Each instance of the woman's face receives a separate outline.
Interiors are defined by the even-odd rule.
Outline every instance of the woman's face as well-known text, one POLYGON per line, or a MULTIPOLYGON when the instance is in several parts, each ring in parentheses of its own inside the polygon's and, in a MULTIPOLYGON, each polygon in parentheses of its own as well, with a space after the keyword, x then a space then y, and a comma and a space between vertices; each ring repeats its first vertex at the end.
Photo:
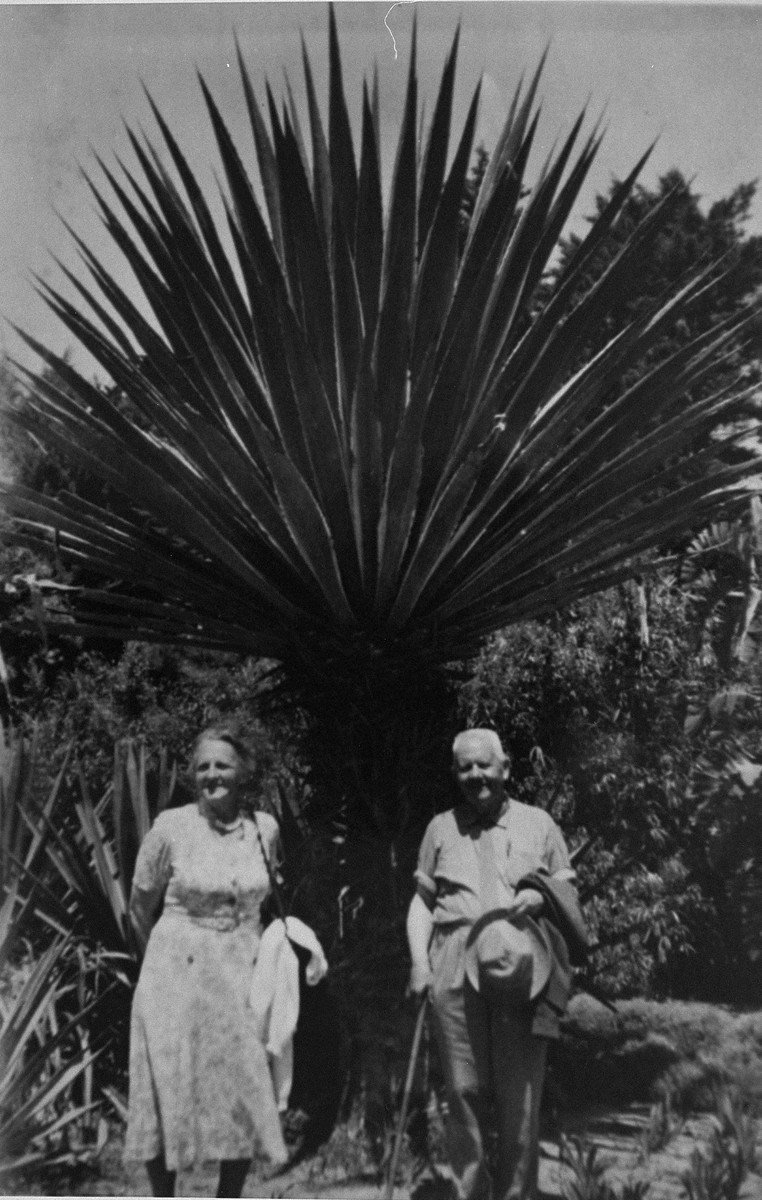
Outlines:
POLYGON ((239 794, 243 773, 243 765, 234 747, 225 741, 210 738, 201 740, 197 748, 194 765, 194 774, 196 790, 198 798, 205 801, 213 810, 232 815, 237 811, 239 794))

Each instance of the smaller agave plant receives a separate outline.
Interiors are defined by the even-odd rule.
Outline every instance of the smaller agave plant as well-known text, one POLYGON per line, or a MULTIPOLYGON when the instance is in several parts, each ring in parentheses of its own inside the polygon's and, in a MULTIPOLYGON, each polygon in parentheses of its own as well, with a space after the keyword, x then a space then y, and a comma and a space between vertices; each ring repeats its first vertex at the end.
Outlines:
POLYGON ((34 733, 27 739, 11 730, 2 730, 0 738, 0 814, 2 818, 2 863, 5 895, 0 906, 0 1165, 0 1177, 16 1171, 79 1159, 89 1153, 72 1140, 71 1133, 80 1134, 81 1119, 93 1108, 93 1064, 97 1055, 89 1045, 85 1023, 94 1003, 83 997, 72 1014, 70 1000, 78 988, 71 939, 59 932, 30 966, 28 937, 35 941, 38 903, 42 886, 26 873, 41 847, 40 820, 48 820, 61 791, 62 773, 57 778, 34 823, 30 818, 37 764, 37 740, 34 733))
MULTIPOLYGON (((129 893, 137 851, 158 809, 167 806, 175 784, 175 772, 168 770, 165 753, 160 754, 158 796, 149 802, 148 755, 145 746, 137 748, 129 744, 116 744, 113 779, 101 798, 94 802, 85 775, 78 765, 74 770, 78 790, 73 802, 73 818, 54 820, 51 803, 27 821, 33 829, 33 850, 25 860, 22 876, 28 886, 38 886, 37 909, 48 926, 73 935, 95 955, 99 964, 108 963, 124 984, 130 982, 137 964, 137 949, 128 915, 129 893)), ((59 781, 67 769, 63 766, 59 781)))
MULTIPOLYGON (((3 1173, 90 1160, 101 1148, 107 1127, 93 1118, 104 1094, 119 1114, 122 1096, 113 1085, 121 1051, 131 985, 139 962, 128 917, 129 888, 137 849, 155 814, 147 783, 148 756, 144 747, 117 745, 113 781, 99 801, 93 802, 82 772, 75 772, 79 792, 68 813, 60 803, 72 772, 69 751, 45 801, 37 806, 33 801, 38 764, 34 731, 29 739, 3 730, 0 787, 4 831, 12 830, 3 842, 5 897, 0 908, 0 1141, 3 1173), (30 947, 48 944, 30 964, 30 947), (94 1070, 101 1054, 103 1070, 94 1070)), ((158 805, 167 804, 174 787, 174 777, 161 757, 158 805)))
MULTIPOLYGON (((60 937, 39 957, 19 989, 8 1000, 0 998, 0 1146, 2 1150, 0 1177, 11 1172, 83 1160, 99 1149, 97 1144, 86 1147, 69 1137, 74 1130, 80 1135, 80 1119, 93 1109, 93 1064, 98 1054, 89 1048, 82 1024, 91 1005, 67 1019, 61 1016, 62 1001, 78 986, 71 976, 70 942, 60 937)), ((7 929, 7 911, 0 910, 0 918, 7 929)))

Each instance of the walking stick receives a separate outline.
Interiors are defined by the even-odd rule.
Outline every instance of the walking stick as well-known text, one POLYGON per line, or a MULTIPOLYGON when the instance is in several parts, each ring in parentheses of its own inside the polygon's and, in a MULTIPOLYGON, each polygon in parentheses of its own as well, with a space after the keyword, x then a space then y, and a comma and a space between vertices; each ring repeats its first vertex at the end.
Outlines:
POLYGON ((393 1200, 395 1178, 400 1155, 405 1128, 410 1097, 423 1029, 428 999, 428 990, 420 998, 404 1089, 401 1108, 396 1130, 393 1151, 388 1172, 384 1200, 393 1200))

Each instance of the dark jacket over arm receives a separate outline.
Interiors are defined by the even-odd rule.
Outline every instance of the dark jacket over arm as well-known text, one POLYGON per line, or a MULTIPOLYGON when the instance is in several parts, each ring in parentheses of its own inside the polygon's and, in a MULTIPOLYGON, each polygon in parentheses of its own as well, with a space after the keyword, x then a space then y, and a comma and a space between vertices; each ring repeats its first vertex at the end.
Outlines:
POLYGON ((516 891, 530 887, 540 892, 545 900, 545 915, 556 927, 562 935, 567 946, 571 966, 581 967, 586 962, 589 946, 588 936, 576 889, 573 883, 564 879, 559 879, 540 873, 532 873, 523 877, 519 882, 516 891))
POLYGON ((532 1023, 532 1035, 554 1038, 558 1037, 560 1019, 565 1012, 572 989, 573 966, 581 966, 586 960, 589 944, 586 928, 574 884, 567 880, 555 878, 539 872, 526 875, 518 882, 516 890, 531 888, 541 893, 545 901, 545 910, 539 919, 545 930, 553 951, 553 965, 547 986, 535 1002, 532 1023))

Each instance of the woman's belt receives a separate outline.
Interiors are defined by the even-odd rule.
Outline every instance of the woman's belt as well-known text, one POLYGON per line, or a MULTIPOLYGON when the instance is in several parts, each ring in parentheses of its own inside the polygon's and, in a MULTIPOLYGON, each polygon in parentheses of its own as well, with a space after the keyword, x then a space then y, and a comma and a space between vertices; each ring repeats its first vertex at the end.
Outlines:
POLYGON ((261 932, 259 917, 259 913, 249 913, 239 906, 232 904, 211 913, 193 913, 180 906, 172 905, 165 906, 163 915, 185 920, 202 928, 213 930, 219 932, 228 932, 236 929, 242 924, 253 924, 257 933, 261 932))

